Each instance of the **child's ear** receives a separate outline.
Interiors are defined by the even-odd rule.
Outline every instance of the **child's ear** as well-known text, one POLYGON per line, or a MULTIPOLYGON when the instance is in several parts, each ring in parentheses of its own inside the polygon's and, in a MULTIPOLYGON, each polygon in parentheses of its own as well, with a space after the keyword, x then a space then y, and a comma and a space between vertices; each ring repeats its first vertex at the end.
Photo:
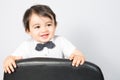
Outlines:
POLYGON ((30 31, 29 30, 25 30, 26 33, 30 35, 30 31))

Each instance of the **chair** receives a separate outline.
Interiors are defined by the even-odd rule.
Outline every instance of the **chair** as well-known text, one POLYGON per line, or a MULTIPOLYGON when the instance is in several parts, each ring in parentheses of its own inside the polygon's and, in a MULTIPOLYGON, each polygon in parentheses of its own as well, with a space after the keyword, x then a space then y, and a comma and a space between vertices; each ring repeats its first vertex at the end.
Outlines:
POLYGON ((14 70, 16 71, 11 74, 5 73, 4 72, 4 76, 3 80, 104 80, 104 78, 100 68, 96 65, 90 62, 86 61, 84 64, 77 67, 73 67, 71 64, 71 61, 67 59, 63 59, 49 58, 30 58, 28 59, 24 59, 16 61, 17 64, 17 68, 14 70))

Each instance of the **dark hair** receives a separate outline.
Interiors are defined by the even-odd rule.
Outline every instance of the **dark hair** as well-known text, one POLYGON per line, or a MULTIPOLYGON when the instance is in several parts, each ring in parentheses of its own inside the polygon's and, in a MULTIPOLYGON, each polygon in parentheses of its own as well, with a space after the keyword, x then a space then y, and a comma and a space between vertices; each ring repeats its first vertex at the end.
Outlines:
POLYGON ((51 10, 49 6, 45 5, 35 5, 33 6, 26 10, 26 11, 23 17, 23 22, 25 30, 28 30, 29 32, 29 21, 32 14, 33 13, 43 16, 47 17, 51 19, 54 19, 55 25, 57 25, 56 17, 55 13, 51 10))

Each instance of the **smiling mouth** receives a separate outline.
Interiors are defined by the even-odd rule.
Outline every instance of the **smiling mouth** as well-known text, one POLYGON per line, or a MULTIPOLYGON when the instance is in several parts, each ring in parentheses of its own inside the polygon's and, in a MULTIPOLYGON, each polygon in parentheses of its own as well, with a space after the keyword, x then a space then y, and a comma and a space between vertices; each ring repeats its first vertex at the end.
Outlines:
POLYGON ((49 35, 50 34, 44 34, 40 36, 44 39, 47 39, 49 35))

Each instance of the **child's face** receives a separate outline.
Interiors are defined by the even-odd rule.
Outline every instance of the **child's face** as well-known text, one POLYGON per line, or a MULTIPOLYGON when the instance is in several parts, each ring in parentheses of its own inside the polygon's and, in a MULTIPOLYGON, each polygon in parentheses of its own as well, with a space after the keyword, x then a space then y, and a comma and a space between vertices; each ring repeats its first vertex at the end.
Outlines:
POLYGON ((56 28, 55 23, 54 25, 54 20, 53 19, 51 20, 50 18, 37 15, 38 14, 32 14, 29 21, 29 31, 26 32, 31 35, 33 39, 39 42, 44 43, 49 41, 49 39, 50 41, 52 37, 53 38, 56 28))

